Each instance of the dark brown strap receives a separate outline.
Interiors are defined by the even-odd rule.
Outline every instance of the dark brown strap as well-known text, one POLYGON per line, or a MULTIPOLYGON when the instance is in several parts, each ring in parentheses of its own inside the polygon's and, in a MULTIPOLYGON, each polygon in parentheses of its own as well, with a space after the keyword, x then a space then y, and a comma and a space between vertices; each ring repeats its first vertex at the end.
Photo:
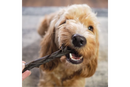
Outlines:
POLYGON ((23 73, 27 70, 29 70, 35 67, 39 67, 41 65, 51 61, 55 59, 56 58, 60 58, 62 56, 67 54, 71 52, 71 50, 68 50, 66 46, 66 49, 65 47, 63 48, 62 49, 55 52, 51 54, 38 59, 33 61, 29 63, 26 63, 25 66, 24 70, 21 72, 23 73))

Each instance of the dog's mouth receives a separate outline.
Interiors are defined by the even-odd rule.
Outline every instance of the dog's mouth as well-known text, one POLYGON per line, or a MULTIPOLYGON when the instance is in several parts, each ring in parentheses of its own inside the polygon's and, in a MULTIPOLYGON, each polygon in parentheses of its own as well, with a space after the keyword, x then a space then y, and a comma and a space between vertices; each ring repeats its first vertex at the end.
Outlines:
POLYGON ((73 64, 79 64, 83 62, 83 56, 79 54, 76 50, 69 47, 66 48, 72 51, 71 52, 67 54, 66 55, 67 59, 66 57, 66 60, 73 64))

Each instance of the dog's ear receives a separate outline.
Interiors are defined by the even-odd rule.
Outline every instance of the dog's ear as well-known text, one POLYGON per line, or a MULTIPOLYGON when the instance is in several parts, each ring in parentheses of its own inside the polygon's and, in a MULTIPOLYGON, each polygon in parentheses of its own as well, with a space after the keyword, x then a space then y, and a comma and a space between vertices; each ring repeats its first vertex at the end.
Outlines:
MULTIPOLYGON (((44 35, 44 38, 43 36, 41 44, 40 57, 42 57, 48 55, 58 50, 58 49, 55 43, 55 25, 56 21, 54 20, 52 20, 49 25, 46 26, 49 28, 45 29, 45 27, 42 27, 43 31, 42 29, 41 32, 42 30, 41 35, 44 35), (45 34, 45 30, 47 30, 46 32, 45 34)), ((56 59, 52 61, 40 66, 40 68, 47 71, 47 70, 50 71, 54 69, 58 64, 59 60, 57 59, 56 59)), ((47 19, 45 19, 44 18, 44 23, 45 21, 46 20, 47 23, 47 19)), ((50 21, 49 19, 48 21, 50 21)))
POLYGON ((50 25, 50 24, 54 17, 56 13, 52 13, 52 14, 47 15, 41 20, 40 25, 38 28, 38 30, 37 30, 40 36, 43 37, 48 29, 50 25))
MULTIPOLYGON (((95 51, 96 54, 93 56, 93 58, 86 60, 85 61, 83 65, 85 66, 82 68, 82 71, 80 75, 83 77, 91 77, 96 71, 98 63, 99 51, 99 37, 98 39, 99 35, 98 37, 98 31, 96 31, 96 47, 97 47, 95 51)), ((88 58, 89 58, 89 57, 88 56, 88 58)))

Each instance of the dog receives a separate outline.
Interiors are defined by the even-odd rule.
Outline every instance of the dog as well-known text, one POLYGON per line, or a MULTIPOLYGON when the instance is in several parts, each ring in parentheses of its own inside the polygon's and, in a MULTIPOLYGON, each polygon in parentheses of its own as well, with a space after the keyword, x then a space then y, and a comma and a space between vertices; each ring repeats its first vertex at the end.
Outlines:
POLYGON ((47 63, 40 66, 40 79, 38 85, 38 87, 85 87, 85 78, 90 77, 95 73, 97 67, 98 61, 99 48, 98 31, 98 23, 97 19, 96 14, 92 12, 91 8, 88 5, 84 4, 78 4, 80 5, 75 4, 62 9, 57 12, 45 16, 42 21, 38 29, 38 32, 42 38, 41 44, 40 57, 42 57, 50 54, 60 49, 61 45, 63 44, 69 48, 72 52, 66 55, 47 63))

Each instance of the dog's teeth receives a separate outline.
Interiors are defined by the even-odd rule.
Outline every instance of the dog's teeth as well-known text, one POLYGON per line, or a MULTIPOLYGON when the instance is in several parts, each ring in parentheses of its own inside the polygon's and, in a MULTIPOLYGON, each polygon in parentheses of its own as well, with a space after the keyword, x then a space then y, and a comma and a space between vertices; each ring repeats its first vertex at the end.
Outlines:
POLYGON ((73 59, 72 56, 72 55, 73 54, 69 53, 71 59, 73 59))
POLYGON ((80 60, 84 57, 82 56, 78 59, 76 60, 80 60))
POLYGON ((76 61, 76 58, 75 60, 70 52, 69 54, 71 59, 76 61))
POLYGON ((82 56, 79 58, 82 59, 84 57, 82 56))
POLYGON ((82 56, 78 59, 74 59, 71 53, 69 53, 70 58, 75 61, 79 60, 83 58, 83 56, 82 56))

